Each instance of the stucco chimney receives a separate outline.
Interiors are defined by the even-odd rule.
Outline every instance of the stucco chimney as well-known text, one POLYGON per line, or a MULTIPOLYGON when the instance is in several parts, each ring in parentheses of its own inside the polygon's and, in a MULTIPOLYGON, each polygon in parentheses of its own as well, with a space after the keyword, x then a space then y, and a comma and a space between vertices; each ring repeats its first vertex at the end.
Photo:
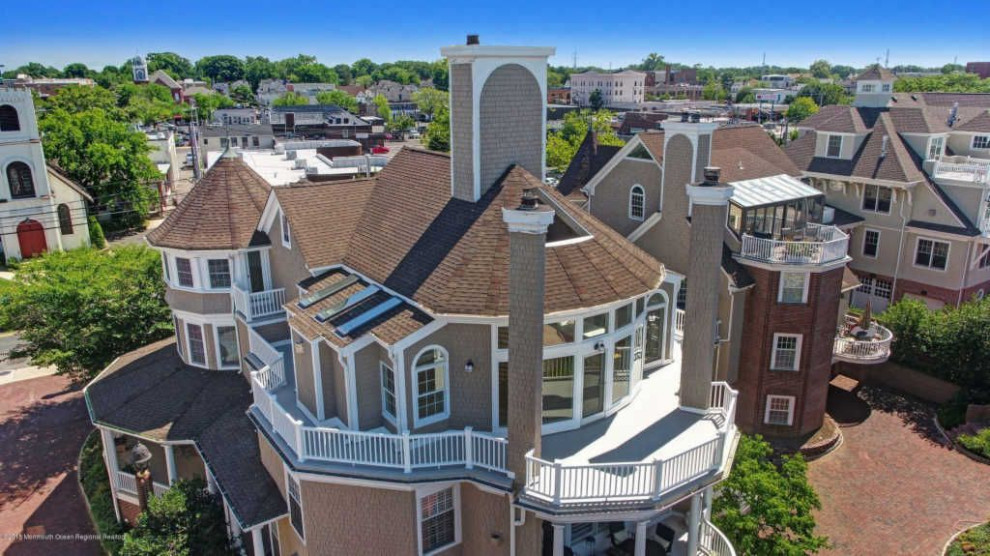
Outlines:
POLYGON ((680 394, 680 404, 683 409, 703 412, 709 408, 711 384, 714 375, 715 329, 718 307, 723 239, 727 213, 728 202, 732 195, 733 187, 719 182, 720 170, 716 167, 704 167, 704 179, 699 183, 686 185, 687 194, 692 204, 690 239, 690 252, 687 277, 688 287, 683 337, 680 394))
POLYGON ((540 179, 544 178, 546 123, 546 70, 548 57, 556 53, 552 47, 524 47, 481 45, 477 35, 469 35, 465 44, 442 48, 441 53, 449 62, 451 169, 451 196, 459 199, 474 202, 481 198, 512 164, 518 164, 540 179))

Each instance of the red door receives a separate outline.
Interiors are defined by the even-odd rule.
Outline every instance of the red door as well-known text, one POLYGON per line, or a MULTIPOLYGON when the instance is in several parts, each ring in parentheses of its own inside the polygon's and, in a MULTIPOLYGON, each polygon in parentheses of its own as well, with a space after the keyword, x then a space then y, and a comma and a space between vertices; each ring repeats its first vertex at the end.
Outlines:
POLYGON ((45 235, 43 227, 38 221, 32 220, 25 220, 18 225, 17 232, 21 256, 24 259, 43 253, 47 250, 45 235))

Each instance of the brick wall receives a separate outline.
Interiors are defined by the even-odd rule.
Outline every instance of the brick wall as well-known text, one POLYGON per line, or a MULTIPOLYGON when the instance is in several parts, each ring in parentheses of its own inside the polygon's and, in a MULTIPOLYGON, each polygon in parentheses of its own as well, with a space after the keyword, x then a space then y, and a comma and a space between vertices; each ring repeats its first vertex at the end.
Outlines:
POLYGON ((131 503, 123 500, 118 499, 118 503, 120 511, 121 517, 124 521, 131 525, 135 525, 137 523, 137 519, 141 512, 140 507, 136 504, 131 503))
POLYGON ((901 365, 892 361, 888 361, 881 364, 871 365, 861 365, 846 363, 839 363, 838 372, 867 384, 877 384, 886 386, 934 403, 945 403, 952 399, 959 391, 959 386, 913 369, 901 365))
POLYGON ((902 278, 897 280, 892 299, 899 300, 906 294, 910 294, 933 299, 940 301, 947 305, 955 306, 959 298, 959 290, 941 287, 905 279, 902 278))
POLYGON ((777 300, 780 272, 754 267, 748 267, 757 284, 747 298, 745 312, 747 321, 741 340, 746 347, 740 356, 739 375, 736 385, 740 392, 737 422, 745 432, 757 432, 771 436, 795 436, 812 432, 822 425, 826 404, 843 269, 839 268, 823 273, 811 273, 807 304, 779 304, 777 300), (802 344, 798 371, 770 371, 774 333, 802 334, 802 344), (764 421, 767 395, 795 396, 795 404, 793 425, 789 427, 764 425, 764 421))
POLYGON ((537 177, 542 177, 543 153, 543 122, 545 118, 545 103, 537 80, 529 70, 517 64, 508 64, 500 67, 490 74, 483 87, 480 99, 480 145, 482 153, 480 179, 481 195, 498 180, 511 164, 518 164, 537 177))

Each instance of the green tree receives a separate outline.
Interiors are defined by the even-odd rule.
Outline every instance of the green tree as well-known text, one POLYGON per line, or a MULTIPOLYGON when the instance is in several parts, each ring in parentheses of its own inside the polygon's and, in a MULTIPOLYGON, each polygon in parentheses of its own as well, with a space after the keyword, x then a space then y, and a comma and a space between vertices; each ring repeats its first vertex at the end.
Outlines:
POLYGON ((401 136, 404 136, 404 133, 415 126, 415 120, 410 116, 406 114, 400 114, 400 115, 393 117, 389 126, 390 130, 395 133, 397 133, 401 136))
POLYGON ((727 95, 720 82, 716 80, 712 80, 705 85, 702 91, 702 98, 705 100, 711 100, 716 101, 721 100, 727 95))
POLYGON ((113 92, 99 86, 90 87, 72 85, 59 89, 57 93, 48 97, 44 102, 42 107, 47 111, 62 109, 72 113, 76 113, 88 110, 102 110, 116 117, 120 116, 117 103, 117 99, 113 92))
POLYGON ((192 555, 235 554, 228 541, 223 508, 219 496, 208 492, 202 479, 189 480, 180 480, 164 493, 149 500, 148 510, 140 515, 136 527, 125 534, 123 546, 120 552, 122 556, 192 555))
POLYGON ((655 71, 664 69, 665 60, 663 56, 654 52, 647 55, 638 67, 639 70, 644 71, 655 71))
POLYGON ((351 68, 346 64, 338 64, 332 68, 338 77, 338 82, 343 85, 350 85, 352 81, 353 77, 351 72, 351 68))
POLYGON ((856 69, 851 66, 845 65, 834 65, 831 69, 832 73, 840 79, 845 79, 856 72, 856 69))
POLYGON ((616 135, 611 125, 613 113, 604 109, 593 113, 587 110, 569 112, 565 116, 563 124, 559 130, 548 134, 547 141, 547 165, 562 170, 568 166, 588 133, 590 121, 596 132, 599 145, 620 146, 625 143, 616 135))
POLYGON ((412 99, 416 104, 420 111, 430 117, 442 110, 448 108, 449 93, 434 88, 424 87, 413 93, 412 99))
POLYGON ((832 70, 831 64, 827 61, 823 59, 818 59, 811 64, 809 69, 813 77, 821 79, 829 78, 831 76, 832 70))
POLYGON ((909 77, 901 78, 894 82, 894 90, 898 92, 946 92, 969 93, 990 93, 990 79, 981 79, 977 74, 967 73, 952 73, 946 74, 917 77, 909 77))
POLYGON ((300 106, 309 104, 308 98, 300 94, 293 91, 288 91, 272 101, 272 104, 276 106, 300 106))
POLYGON ((802 456, 781 456, 779 465, 773 461, 773 448, 758 435, 741 437, 736 452, 733 468, 727 479, 720 484, 718 495, 714 499, 712 512, 715 525, 725 533, 739 553, 749 556, 800 556, 816 553, 828 546, 828 538, 814 535, 815 523, 813 511, 821 507, 820 500, 806 477, 807 465, 802 456))
POLYGON ((78 381, 90 379, 118 356, 170 335, 172 330, 171 314, 165 298, 160 254, 143 246, 124 246, 112 250, 78 249, 66 252, 53 252, 22 262, 11 287, 3 290, 0 311, 19 331, 26 347, 23 351, 39 364, 56 366, 58 372, 78 381))
POLYGON ((947 74, 963 72, 965 68, 961 64, 950 63, 942 66, 941 70, 940 70, 942 74, 947 74))
POLYGON ((735 100, 736 103, 755 103, 755 96, 751 87, 742 87, 736 95, 735 100))
POLYGON ((336 84, 338 80, 337 74, 330 68, 322 64, 315 62, 303 64, 296 67, 290 76, 291 81, 299 83, 332 83, 336 84))
POLYGON ((250 84, 252 91, 256 91, 261 80, 275 78, 277 75, 276 67, 267 57, 246 57, 244 64, 244 77, 250 84))
POLYGON ((366 75, 370 75, 376 70, 378 66, 368 58, 363 58, 354 62, 351 66, 352 75, 356 78, 357 77, 366 75))
POLYGON ((245 85, 240 85, 233 88, 230 92, 230 97, 234 102, 245 106, 249 105, 253 105, 257 102, 255 96, 250 87, 245 85))
POLYGON ((602 93, 599 89, 595 89, 589 96, 589 104, 593 110, 597 111, 601 109, 604 105, 604 101, 602 93))
POLYGON ((316 94, 317 103, 327 105, 336 105, 352 113, 358 112, 358 103, 356 98, 341 90, 332 90, 330 91, 322 91, 316 94))
POLYGON ((819 83, 808 84, 799 91, 797 96, 798 98, 805 97, 812 99, 818 106, 822 106, 842 104, 849 104, 853 98, 846 94, 845 89, 840 85, 833 83, 819 83))
POLYGON ((377 115, 385 120, 386 124, 390 124, 392 116, 388 101, 384 95, 378 94, 371 100, 376 107, 377 115))
POLYGON ((173 118, 180 109, 172 98, 170 90, 166 87, 156 84, 137 85, 130 83, 120 85, 116 89, 118 105, 123 109, 127 121, 137 121, 146 125, 162 122, 173 118))
POLYGON ((374 82, 374 81, 370 75, 360 75, 355 78, 354 82, 359 85, 366 88, 370 87, 374 82))
POLYGON ((431 79, 435 88, 442 91, 447 91, 449 83, 448 66, 446 60, 437 60, 431 64, 431 79))
MULTIPOLYGON (((99 86, 109 89, 118 84, 123 82, 125 78, 118 67, 110 65, 106 65, 99 73, 95 74, 94 79, 99 86)), ((130 74, 128 73, 126 78, 130 79, 130 74)))
POLYGON ((223 108, 230 108, 234 106, 234 101, 223 95, 215 93, 204 94, 204 93, 193 95, 198 115, 201 121, 208 121, 212 120, 213 113, 218 109, 223 108))
POLYGON ((148 53, 146 60, 148 67, 150 73, 159 70, 164 71, 174 78, 181 79, 193 76, 193 66, 189 60, 173 52, 160 52, 158 53, 148 53))
POLYGON ((15 78, 20 74, 24 74, 36 78, 51 78, 60 77, 61 73, 58 69, 51 66, 46 66, 36 62, 31 62, 11 70, 7 71, 3 74, 5 78, 15 78))
POLYGON ((195 67, 196 72, 199 76, 208 78, 213 82, 228 82, 240 79, 244 77, 244 64, 239 58, 229 55, 215 55, 201 58, 196 62, 195 67))
POLYGON ((79 63, 73 63, 65 66, 62 71, 63 76, 69 78, 82 78, 91 77, 96 72, 92 72, 85 64, 79 63))
POLYGON ((434 118, 428 125, 423 143, 431 150, 443 152, 448 152, 450 149, 450 130, 449 111, 446 109, 441 109, 434 117, 434 118))
POLYGON ((799 122, 817 113, 820 109, 811 98, 805 97, 800 97, 793 100, 789 105, 786 115, 789 121, 795 122, 799 122))

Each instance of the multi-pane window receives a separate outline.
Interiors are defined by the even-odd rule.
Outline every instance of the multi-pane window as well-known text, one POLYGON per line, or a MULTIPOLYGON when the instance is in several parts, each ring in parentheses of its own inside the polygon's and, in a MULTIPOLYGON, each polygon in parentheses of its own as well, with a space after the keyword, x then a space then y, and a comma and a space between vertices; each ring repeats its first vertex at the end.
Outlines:
POLYGON ((299 483, 291 475, 287 475, 287 482, 288 504, 291 524, 300 538, 304 538, 303 516, 299 483))
POLYGON ((943 154, 944 148, 944 137, 936 136, 932 137, 929 143, 928 158, 929 160, 938 159, 943 154))
POLYGON ((794 397, 790 396, 786 396, 768 395, 765 416, 765 424, 790 426, 793 421, 793 411, 794 397))
POLYGON ((842 135, 829 135, 827 141, 826 157, 836 158, 840 157, 842 145, 842 135))
POLYGON ((236 367, 239 363, 239 354, 235 327, 231 326, 217 326, 217 335, 220 365, 222 367, 236 367))
POLYGON ((395 378, 394 371, 388 366, 383 361, 380 365, 382 397, 382 409, 387 418, 395 419, 397 415, 395 387, 395 378))
POLYGON ((631 190, 629 204, 629 218, 636 220, 643 220, 645 212, 645 193, 643 188, 638 185, 634 185, 631 190))
POLYGON ((808 274, 800 272, 781 272, 779 300, 781 303, 796 304, 805 303, 808 279, 808 274))
POLYGON ((798 370, 801 339, 801 335, 783 334, 774 334, 774 349, 772 355, 771 368, 775 370, 798 370))
POLYGON ((419 507, 421 523, 421 531, 422 553, 429 553, 455 542, 456 538, 456 522, 454 488, 450 487, 422 497, 419 502, 419 507))
POLYGON ((892 294, 892 282, 888 280, 878 279, 874 280, 874 289, 873 293, 875 296, 889 300, 892 294))
POLYGON ((864 189, 863 210, 880 213, 889 213, 891 209, 892 195, 892 189, 887 187, 872 185, 866 185, 864 189))
POLYGON ((884 83, 881 88, 882 90, 882 92, 890 92, 891 89, 891 85, 888 83, 884 83))
POLYGON ((633 318, 633 305, 632 303, 619 307, 615 312, 615 326, 617 330, 631 323, 633 318))
POLYGON ((979 259, 978 266, 980 269, 984 269, 990 267, 990 249, 985 250, 979 259))
POLYGON ((206 365, 205 344, 202 325, 187 323, 187 330, 189 349, 189 358, 191 362, 201 365, 206 365))
POLYGON ((876 258, 878 255, 880 236, 880 232, 876 230, 871 230, 867 229, 864 234, 863 255, 872 258, 876 258))
POLYGON ((608 313, 602 313, 602 314, 586 317, 583 321, 583 338, 587 339, 608 333, 609 329, 609 317, 608 313))
POLYGON ((231 284, 230 268, 228 259, 208 259, 208 270, 210 283, 210 287, 214 289, 225 288, 229 288, 231 284))
POLYGON ((866 93, 872 93, 874 90, 874 85, 872 84, 863 84, 861 87, 861 92, 866 93))
POLYGON ((946 270, 949 248, 949 244, 941 241, 919 238, 917 243, 915 259, 915 265, 940 270, 946 270))
POLYGON ((990 135, 977 135, 973 137, 972 144, 972 149, 990 149, 990 135))
POLYGON ((175 260, 176 265, 177 277, 179 285, 185 287, 193 287, 194 284, 193 279, 193 275, 191 261, 186 258, 181 258, 177 257, 175 260))
POLYGON ((421 420, 433 417, 442 417, 446 412, 447 373, 447 359, 445 351, 438 347, 433 347, 425 350, 417 359, 415 363, 415 369, 417 389, 417 419, 421 420))

